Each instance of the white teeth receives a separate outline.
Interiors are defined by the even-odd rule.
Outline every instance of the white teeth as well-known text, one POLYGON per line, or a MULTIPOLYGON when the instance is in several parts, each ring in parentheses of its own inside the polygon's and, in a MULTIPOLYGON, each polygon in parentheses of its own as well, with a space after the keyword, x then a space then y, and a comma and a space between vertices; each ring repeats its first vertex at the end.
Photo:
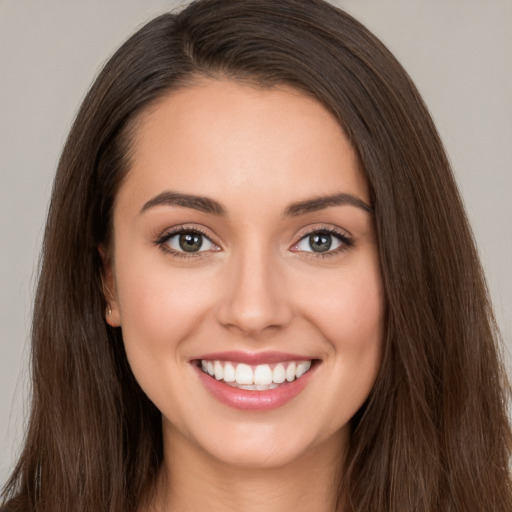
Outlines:
POLYGON ((226 382, 234 382, 235 380, 235 370, 234 366, 230 363, 229 362, 225 364, 224 369, 224 373, 223 380, 226 382))
POLYGON ((278 384, 273 383, 269 385, 258 385, 254 384, 250 385, 244 385, 238 384, 235 382, 231 383, 227 383, 231 386, 239 389, 250 390, 256 390, 261 391, 278 388, 278 384))
POLYGON ((280 364, 277 364, 273 371, 272 380, 274 383, 279 384, 284 382, 286 378, 286 371, 283 364, 279 363, 280 364))
POLYGON ((302 362, 297 365, 296 374, 295 374, 297 379, 301 377, 302 375, 308 371, 311 366, 311 362, 309 361, 304 361, 306 362, 302 362))
POLYGON ((270 389, 274 389, 279 386, 276 385, 278 384, 272 383, 268 384, 270 385, 255 385, 256 390, 262 391, 270 389))
POLYGON ((254 384, 252 368, 248 365, 241 363, 237 365, 235 372, 235 379, 238 384, 245 384, 250 385, 254 384))
POLYGON ((215 361, 214 364, 214 373, 216 380, 222 380, 224 372, 223 367, 219 361, 215 361))
POLYGON ((271 384, 273 379, 273 373, 269 365, 257 365, 254 374, 254 384, 259 385, 263 385, 267 386, 271 384))
POLYGON ((301 377, 311 368, 312 361, 291 362, 277 363, 273 368, 268 364, 256 365, 252 367, 248 364, 219 361, 201 360, 200 364, 203 371, 218 380, 222 380, 225 382, 242 389, 261 390, 273 389, 286 381, 290 382, 301 377))
POLYGON ((290 382, 294 380, 295 380, 296 364, 293 362, 289 364, 286 370, 286 380, 290 382))

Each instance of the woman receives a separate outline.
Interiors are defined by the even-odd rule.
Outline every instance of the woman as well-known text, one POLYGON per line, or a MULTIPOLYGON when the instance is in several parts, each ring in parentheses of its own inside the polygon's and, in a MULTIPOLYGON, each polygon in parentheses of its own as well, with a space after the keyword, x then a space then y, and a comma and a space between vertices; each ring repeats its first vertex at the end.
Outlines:
POLYGON ((496 332, 482 274, 461 202, 439 138, 417 91, 395 59, 367 30, 346 14, 319 0, 202 0, 176 15, 164 15, 146 25, 123 45, 102 71, 80 109, 59 163, 47 225, 33 327, 33 406, 24 450, 4 493, 10 510, 138 510, 263 510, 368 511, 511 510, 512 498, 509 470, 511 440, 506 411, 508 385, 498 356, 496 332))

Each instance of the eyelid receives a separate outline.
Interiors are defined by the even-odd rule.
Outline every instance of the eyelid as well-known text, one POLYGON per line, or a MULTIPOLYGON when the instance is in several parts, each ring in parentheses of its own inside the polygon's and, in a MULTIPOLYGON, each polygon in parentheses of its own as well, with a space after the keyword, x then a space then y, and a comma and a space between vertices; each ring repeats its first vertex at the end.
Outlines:
MULTIPOLYGON (((221 245, 216 241, 216 237, 209 234, 206 229, 195 224, 181 224, 165 229, 162 233, 158 235, 154 243, 164 251, 170 253, 175 256, 188 258, 192 257, 206 256, 206 253, 221 251, 221 245), (177 250, 171 247, 167 243, 171 237, 184 233, 196 233, 206 238, 214 247, 214 249, 202 250, 195 252, 189 252, 177 250)), ((293 252, 306 254, 310 257, 314 258, 323 257, 334 255, 349 249, 354 245, 353 237, 347 231, 336 226, 322 224, 302 228, 296 235, 296 240, 289 250, 293 252), (324 252, 304 251, 297 248, 298 244, 307 237, 316 233, 326 233, 337 238, 341 244, 337 247, 324 252)))
POLYGON ((343 237, 348 239, 352 239, 353 237, 347 230, 330 224, 314 224, 301 228, 296 235, 297 240, 301 239, 314 233, 321 232, 326 232, 343 237))
POLYGON ((332 225, 317 225, 313 226, 309 226, 301 229, 297 235, 297 240, 290 249, 293 252, 306 254, 310 257, 324 257, 334 255, 349 249, 354 245, 353 237, 347 231, 332 225), (334 249, 328 251, 322 252, 306 251, 297 249, 298 245, 307 237, 317 233, 325 233, 334 236, 340 241, 340 246, 334 249))
POLYGON ((178 257, 183 257, 187 258, 192 257, 204 256, 204 253, 220 251, 221 249, 220 244, 215 241, 213 236, 207 233, 205 229, 194 224, 180 224, 166 229, 160 234, 157 237, 154 243, 164 251, 178 257), (174 249, 167 243, 172 237, 185 233, 195 233, 201 235, 211 243, 214 247, 214 249, 200 250, 196 252, 188 252, 174 249))

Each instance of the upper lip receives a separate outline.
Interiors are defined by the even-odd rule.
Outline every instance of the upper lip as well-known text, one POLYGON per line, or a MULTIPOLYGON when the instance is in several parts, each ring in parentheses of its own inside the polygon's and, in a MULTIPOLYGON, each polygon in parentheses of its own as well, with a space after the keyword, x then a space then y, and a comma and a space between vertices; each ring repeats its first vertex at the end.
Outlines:
POLYGON ((223 352, 207 353, 194 358, 192 360, 208 360, 212 361, 216 360, 243 363, 250 365, 269 364, 290 361, 308 361, 316 358, 296 354, 272 351, 255 352, 235 351, 225 351, 223 352))

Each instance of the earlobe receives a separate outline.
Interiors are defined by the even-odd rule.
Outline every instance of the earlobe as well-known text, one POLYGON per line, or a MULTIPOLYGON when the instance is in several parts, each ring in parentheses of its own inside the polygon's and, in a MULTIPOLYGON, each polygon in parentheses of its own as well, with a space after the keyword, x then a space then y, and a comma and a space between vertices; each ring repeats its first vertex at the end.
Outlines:
POLYGON ((103 291, 107 305, 105 312, 105 321, 112 327, 120 327, 121 324, 116 290, 114 274, 111 260, 107 252, 103 247, 99 247, 98 251, 100 255, 102 263, 102 279, 103 291))
POLYGON ((112 327, 120 327, 121 323, 120 322, 120 317, 119 312, 117 307, 117 303, 115 303, 115 309, 112 307, 111 302, 108 302, 105 314, 105 322, 112 327))

